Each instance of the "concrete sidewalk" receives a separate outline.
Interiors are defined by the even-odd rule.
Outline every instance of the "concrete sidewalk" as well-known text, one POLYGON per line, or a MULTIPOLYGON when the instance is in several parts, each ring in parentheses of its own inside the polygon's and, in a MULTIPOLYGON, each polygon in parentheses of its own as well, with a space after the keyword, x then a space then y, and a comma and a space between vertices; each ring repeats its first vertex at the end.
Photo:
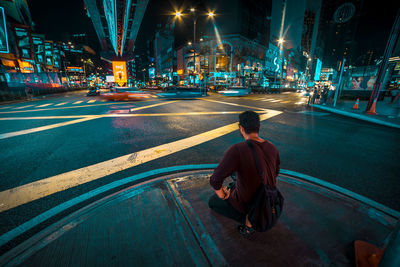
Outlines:
POLYGON ((396 116, 397 109, 400 108, 397 104, 390 104, 390 98, 386 98, 382 101, 378 101, 376 107, 376 111, 377 115, 370 115, 365 112, 368 101, 360 101, 358 110, 354 110, 353 108, 355 101, 342 100, 337 103, 335 108, 331 102, 325 105, 321 104, 311 104, 311 106, 316 108, 349 117, 366 121, 373 123, 395 128, 400 128, 400 117, 396 116))
POLYGON ((284 211, 278 224, 268 232, 256 234, 249 239, 244 238, 236 231, 236 223, 211 211, 207 205, 208 199, 213 193, 208 180, 212 170, 200 170, 160 177, 138 184, 106 197, 81 209, 49 227, 12 249, 0 257, 0 265, 49 266, 211 266, 354 266, 354 240, 363 240, 380 247, 387 245, 388 239, 399 217, 399 213, 348 191, 314 178, 284 170, 279 177, 278 186, 285 198, 284 211))

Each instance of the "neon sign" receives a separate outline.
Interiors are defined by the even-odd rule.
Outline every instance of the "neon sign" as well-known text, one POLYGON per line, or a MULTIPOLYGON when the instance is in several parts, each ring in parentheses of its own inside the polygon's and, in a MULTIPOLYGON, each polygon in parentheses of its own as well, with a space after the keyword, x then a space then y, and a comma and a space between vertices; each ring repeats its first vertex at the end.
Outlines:
POLYGON ((2 7, 0 7, 0 53, 9 53, 8 40, 6 23, 5 19, 4 8, 2 7))

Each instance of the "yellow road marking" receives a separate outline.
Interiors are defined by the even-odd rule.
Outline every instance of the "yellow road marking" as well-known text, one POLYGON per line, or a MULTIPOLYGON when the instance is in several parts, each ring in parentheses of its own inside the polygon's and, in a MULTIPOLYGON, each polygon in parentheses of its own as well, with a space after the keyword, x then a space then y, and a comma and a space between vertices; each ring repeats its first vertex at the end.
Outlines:
POLYGON ((59 103, 54 106, 59 106, 67 104, 69 102, 61 102, 63 103, 59 103))
POLYGON ((36 107, 36 108, 50 106, 48 105, 52 105, 52 103, 47 103, 49 104, 45 104, 37 106, 36 107))
POLYGON ((21 109, 33 106, 35 105, 25 105, 27 106, 17 107, 13 108, 13 110, 21 109))
POLYGON ((79 104, 83 102, 84 101, 77 101, 72 104, 79 104))
MULTIPOLYGON (((39 127, 18 131, 8 133, 0 134, 0 140, 12 137, 28 134, 42 131, 56 128, 64 126, 78 123, 82 122, 99 118, 105 117, 107 116, 97 115, 88 115, 83 118, 66 122, 58 123, 39 127)), ((153 107, 161 105, 170 104, 168 103, 178 102, 176 101, 170 101, 168 102, 164 102, 156 104, 140 107, 138 107, 131 110, 135 110, 134 111, 153 107)))
POLYGON ((281 100, 272 99, 270 102, 275 103, 276 102, 280 102, 281 100))
MULTIPOLYGON (((86 107, 91 107, 107 105, 125 105, 130 102, 119 102, 115 103, 116 102, 112 103, 96 104, 87 105, 75 106, 62 107, 54 108, 36 109, 26 110, 10 111, 6 111, 0 112, 0 114, 18 113, 29 112, 46 111, 51 110, 68 109, 86 107)), ((149 102, 160 101, 158 100, 145 100, 143 101, 140 102, 149 102)))
POLYGON ((200 100, 206 101, 219 103, 224 104, 230 105, 243 107, 252 109, 265 110, 267 110, 263 108, 250 106, 244 105, 233 103, 221 101, 214 100, 208 99, 202 99, 200 100))
POLYGON ((292 101, 289 100, 287 101, 280 102, 283 103, 290 103, 292 101))
MULTIPOLYGON (((224 126, 190 137, 175 141, 162 145, 129 154, 71 171, 30 183, 0 192, 0 213, 10 209, 67 189, 128 169, 151 161, 198 145, 225 135, 238 130, 238 122, 224 126)), ((274 117, 283 112, 271 110, 259 117, 261 121, 274 117)))
POLYGON ((96 100, 90 100, 86 103, 92 103, 96 102, 96 100))

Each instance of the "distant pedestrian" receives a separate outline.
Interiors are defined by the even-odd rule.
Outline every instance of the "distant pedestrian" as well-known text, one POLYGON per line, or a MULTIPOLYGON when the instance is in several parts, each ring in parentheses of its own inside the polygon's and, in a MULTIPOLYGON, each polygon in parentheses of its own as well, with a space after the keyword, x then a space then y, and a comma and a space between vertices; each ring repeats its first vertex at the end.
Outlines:
POLYGON ((25 86, 25 90, 26 96, 28 100, 32 100, 33 98, 32 88, 27 86, 26 88, 25 86))
POLYGON ((254 214, 254 206, 262 203, 251 202, 255 199, 259 199, 261 190, 268 186, 271 190, 271 195, 274 191, 274 199, 266 209, 261 208, 262 217, 271 219, 267 222, 273 222, 270 227, 275 223, 281 212, 283 204, 283 199, 276 187, 276 177, 278 176, 280 168, 280 159, 278 151, 274 145, 268 141, 264 140, 259 137, 260 121, 259 115, 252 111, 247 111, 239 114, 239 132, 246 141, 234 145, 228 149, 220 163, 210 178, 210 183, 216 192, 209 200, 209 207, 218 213, 235 220, 242 224, 237 228, 241 234, 246 236, 257 231, 266 231, 266 229, 254 214), (237 173, 236 182, 230 184, 229 187, 223 187, 224 180, 235 172, 237 173), (273 216, 268 216, 268 209, 272 209, 273 216))
POLYGON ((324 88, 322 94, 322 104, 325 105, 326 105, 327 100, 328 96, 328 92, 329 90, 327 86, 324 86, 324 88))

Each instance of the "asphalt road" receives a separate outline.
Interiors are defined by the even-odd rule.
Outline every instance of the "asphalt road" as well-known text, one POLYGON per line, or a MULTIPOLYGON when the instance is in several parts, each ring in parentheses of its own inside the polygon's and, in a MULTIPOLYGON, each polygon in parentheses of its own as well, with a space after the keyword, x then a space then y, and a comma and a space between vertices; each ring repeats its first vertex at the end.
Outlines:
POLYGON ((242 141, 238 130, 229 130, 225 133, 216 133, 212 130, 238 122, 238 113, 250 109, 271 115, 261 123, 260 136, 274 143, 280 152, 281 168, 307 174, 351 190, 396 210, 400 210, 399 154, 400 150, 400 131, 316 110, 305 108, 306 98, 296 93, 289 93, 266 95, 254 95, 233 98, 211 95, 202 99, 173 101, 154 98, 139 102, 115 102, 103 101, 98 97, 86 97, 84 91, 48 97, 44 99, 0 106, 0 196, 16 196, 17 201, 0 198, 0 234, 7 232, 26 221, 59 204, 108 183, 149 170, 178 165, 218 163, 226 150, 233 144, 242 141), (121 164, 123 156, 134 156, 132 165, 121 164), (14 202, 15 207, 5 208, 5 202, 14 202), (52 179, 58 181, 48 185, 44 182, 52 179), (204 132, 212 136, 205 141, 204 132))

